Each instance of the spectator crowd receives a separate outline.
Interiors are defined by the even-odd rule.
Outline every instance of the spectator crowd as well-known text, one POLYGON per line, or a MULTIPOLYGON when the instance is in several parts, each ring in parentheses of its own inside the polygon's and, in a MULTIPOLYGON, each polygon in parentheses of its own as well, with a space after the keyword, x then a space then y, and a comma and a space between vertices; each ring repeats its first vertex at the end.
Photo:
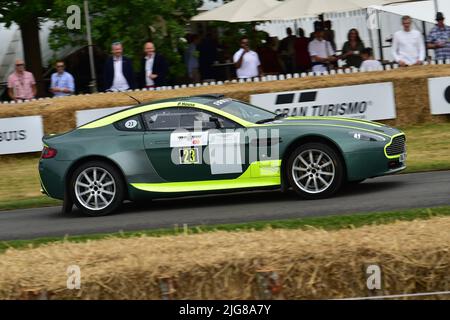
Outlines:
MULTIPOLYGON (((237 78, 244 79, 266 75, 329 71, 337 68, 339 59, 346 68, 351 67, 359 68, 363 71, 382 70, 382 63, 374 59, 373 50, 364 44, 357 29, 349 30, 346 41, 338 53, 334 39, 335 35, 330 21, 319 20, 314 23, 314 32, 307 38, 303 29, 299 28, 295 35, 291 28, 286 28, 286 37, 280 41, 276 38, 265 34, 265 40, 256 44, 254 49, 249 37, 244 36, 240 39, 239 48, 225 63, 220 64, 218 54, 220 48, 211 32, 202 38, 194 33, 187 36, 187 48, 183 54, 187 77, 191 83, 216 79, 218 67, 234 67, 237 78)), ((148 40, 143 47, 143 55, 139 70, 135 71, 131 59, 123 55, 123 46, 121 42, 114 42, 111 46, 111 56, 107 59, 103 68, 103 91, 123 91, 139 88, 154 88, 168 85, 169 71, 170 66, 164 56, 160 54, 154 44, 148 40)), ((446 26, 444 16, 440 11, 436 16, 437 23, 424 40, 420 32, 412 28, 412 19, 408 16, 402 17, 402 29, 394 34, 392 42, 392 54, 396 63, 401 67, 423 64, 426 59, 426 49, 434 50, 436 60, 450 60, 450 27, 446 26)), ((15 63, 15 70, 8 78, 8 95, 13 100, 29 100, 36 96, 36 82, 32 73, 26 71, 24 60, 18 59, 15 63)), ((52 74, 49 90, 55 97, 71 95, 76 92, 74 77, 65 70, 65 61, 56 61, 55 66, 56 72, 52 74)))

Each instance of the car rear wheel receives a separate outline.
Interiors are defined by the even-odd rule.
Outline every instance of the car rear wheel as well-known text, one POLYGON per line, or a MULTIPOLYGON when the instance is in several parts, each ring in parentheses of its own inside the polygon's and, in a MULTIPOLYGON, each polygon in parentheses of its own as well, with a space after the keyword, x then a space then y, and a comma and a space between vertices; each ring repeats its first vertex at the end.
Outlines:
POLYGON ((97 161, 90 161, 79 166, 73 173, 70 186, 72 199, 78 208, 84 213, 90 216, 101 216, 109 214, 117 210, 122 204, 124 197, 124 187, 123 180, 119 171, 113 166, 105 162, 97 161))
POLYGON ((338 154, 334 149, 323 143, 308 143, 295 149, 288 159, 287 170, 288 178, 291 186, 300 197, 307 199, 320 199, 329 197, 338 191, 342 184, 344 175, 344 167, 343 162, 338 154))

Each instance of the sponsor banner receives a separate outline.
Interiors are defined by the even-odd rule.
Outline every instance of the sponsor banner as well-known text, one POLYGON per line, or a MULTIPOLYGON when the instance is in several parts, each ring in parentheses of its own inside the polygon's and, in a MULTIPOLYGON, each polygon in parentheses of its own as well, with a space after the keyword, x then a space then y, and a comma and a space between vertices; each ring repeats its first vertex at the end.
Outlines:
POLYGON ((438 78, 432 78, 428 79, 429 95, 431 112, 433 115, 446 114, 450 114, 450 77, 440 77, 438 78))
POLYGON ((121 107, 104 108, 98 109, 94 109, 78 111, 76 113, 76 119, 77 127, 81 126, 90 122, 111 114, 131 107, 132 106, 123 106, 121 107))
POLYGON ((396 119, 396 111, 393 85, 391 82, 338 87, 319 89, 261 94, 251 95, 251 103, 255 105, 276 113, 285 113, 289 116, 335 116, 373 120, 396 119))
POLYGON ((11 154, 31 152, 41 151, 43 147, 42 141, 43 133, 43 122, 41 116, 29 116, 27 117, 22 117, 6 118, 0 119, 0 154, 11 154))

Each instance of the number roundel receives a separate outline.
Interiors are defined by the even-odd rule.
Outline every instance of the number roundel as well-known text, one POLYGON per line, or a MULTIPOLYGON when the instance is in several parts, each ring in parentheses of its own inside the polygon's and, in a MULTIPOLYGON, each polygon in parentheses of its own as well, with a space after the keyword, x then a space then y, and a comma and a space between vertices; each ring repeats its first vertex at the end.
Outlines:
POLYGON ((138 121, 134 120, 129 120, 125 122, 125 126, 127 129, 131 129, 135 128, 138 124, 138 121))

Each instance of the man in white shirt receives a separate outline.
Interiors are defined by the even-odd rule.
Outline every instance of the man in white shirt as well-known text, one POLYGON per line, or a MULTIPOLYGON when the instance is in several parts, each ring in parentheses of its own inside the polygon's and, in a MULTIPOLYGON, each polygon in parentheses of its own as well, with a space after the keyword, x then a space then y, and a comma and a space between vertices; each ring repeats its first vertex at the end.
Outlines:
POLYGON ((233 57, 233 61, 235 64, 237 76, 240 79, 251 78, 255 77, 262 76, 262 72, 260 60, 258 54, 254 51, 250 50, 249 44, 249 40, 247 37, 243 37, 240 44, 242 48, 236 52, 233 57))
POLYGON ((139 77, 140 79, 140 88, 148 88, 161 87, 166 85, 166 79, 168 75, 168 65, 164 57, 156 51, 156 48, 153 42, 147 41, 144 45, 144 51, 145 55, 141 62, 141 68, 139 77))
POLYGON ((394 35, 393 40, 392 51, 395 61, 402 67, 414 65, 421 65, 425 59, 426 54, 425 47, 425 43, 422 34, 418 31, 411 28, 412 22, 410 16, 403 16, 402 19, 403 30, 397 31, 394 35))
POLYGON ((149 42, 144 45, 144 50, 146 54, 145 59, 146 88, 147 87, 154 87, 155 85, 154 80, 156 76, 153 72, 153 68, 155 59, 155 48, 153 43, 149 42))
POLYGON ((121 44, 116 44, 112 45, 113 60, 114 72, 114 76, 112 85, 110 89, 114 91, 124 91, 129 89, 129 86, 127 81, 123 74, 122 65, 123 64, 122 57, 123 49, 121 44))
POLYGON ((324 39, 324 33, 322 29, 318 28, 314 34, 314 39, 309 43, 308 48, 311 57, 312 63, 312 71, 317 72, 321 72, 328 71, 328 65, 336 61, 335 53, 330 42, 324 39))

